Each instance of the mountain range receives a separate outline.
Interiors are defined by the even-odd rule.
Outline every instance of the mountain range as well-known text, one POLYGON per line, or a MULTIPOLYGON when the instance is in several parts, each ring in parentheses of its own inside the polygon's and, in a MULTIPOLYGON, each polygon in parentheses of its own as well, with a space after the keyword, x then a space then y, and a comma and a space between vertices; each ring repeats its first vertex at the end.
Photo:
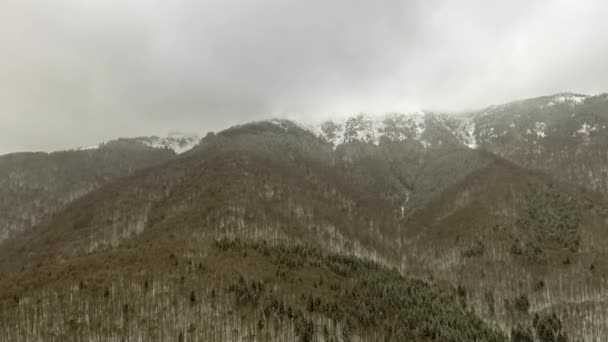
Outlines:
POLYGON ((428 112, 357 115, 312 126, 281 119, 251 122, 202 137, 186 136, 123 138, 90 148, 50 153, 23 153, 0 156, 0 341, 30 340, 71 341, 277 341, 605 341, 608 337, 608 197, 608 97, 564 93, 454 114, 428 112))

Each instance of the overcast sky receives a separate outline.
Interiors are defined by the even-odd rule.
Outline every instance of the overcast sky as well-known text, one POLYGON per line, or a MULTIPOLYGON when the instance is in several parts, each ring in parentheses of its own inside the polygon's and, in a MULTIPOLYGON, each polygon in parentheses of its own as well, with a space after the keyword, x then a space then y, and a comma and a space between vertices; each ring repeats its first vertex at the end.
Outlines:
POLYGON ((92 144, 118 136, 162 134, 174 130, 204 133, 246 121, 281 116, 305 121, 356 112, 406 111, 426 108, 457 110, 565 91, 594 94, 608 91, 608 0, 522 0, 500 1, 476 0, 379 0, 375 1, 337 0, 0 0, 0 153, 29 150, 54 150, 92 144))

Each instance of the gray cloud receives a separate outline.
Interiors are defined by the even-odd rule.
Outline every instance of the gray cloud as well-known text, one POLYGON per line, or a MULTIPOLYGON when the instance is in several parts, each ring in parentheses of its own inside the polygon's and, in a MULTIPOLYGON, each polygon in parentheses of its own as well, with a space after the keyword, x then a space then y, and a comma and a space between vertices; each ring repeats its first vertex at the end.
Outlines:
POLYGON ((304 121, 361 111, 384 112, 425 108, 457 110, 561 91, 593 93, 608 91, 608 73, 604 72, 608 55, 607 25, 603 17, 608 11, 608 3, 600 0, 515 0, 510 2, 417 0, 356 1, 224 0, 146 0, 3 0, 0 7, 0 153, 22 150, 52 150, 90 144, 118 136, 158 134, 173 130, 207 132, 241 122, 275 116, 293 117, 304 121))

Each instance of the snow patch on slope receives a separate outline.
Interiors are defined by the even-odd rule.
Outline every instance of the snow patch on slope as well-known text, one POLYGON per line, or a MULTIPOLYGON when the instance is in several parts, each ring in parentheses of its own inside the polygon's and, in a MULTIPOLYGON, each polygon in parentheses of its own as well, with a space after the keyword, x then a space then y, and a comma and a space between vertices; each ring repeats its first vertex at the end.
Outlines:
POLYGON ((545 129, 546 131, 546 124, 543 122, 535 122, 535 131, 536 135, 542 138, 545 138, 546 136, 545 129))
POLYGON ((462 128, 463 134, 460 135, 463 137, 462 142, 464 144, 468 147, 472 149, 474 149, 478 148, 478 143, 475 135, 476 127, 475 123, 472 119, 468 119, 468 120, 463 121, 463 125, 462 128))
POLYGON ((567 93, 565 94, 559 94, 552 97, 550 101, 546 105, 542 105, 541 108, 554 106, 557 104, 564 104, 577 105, 582 103, 590 96, 584 95, 567 93))
POLYGON ((281 128, 286 131, 288 130, 288 128, 285 124, 285 120, 279 119, 271 119, 269 122, 280 127, 281 128))
POLYGON ((583 95, 572 94, 568 94, 566 95, 559 95, 554 97, 554 101, 558 103, 572 103, 579 104, 583 102, 589 96, 583 95))
POLYGON ((343 144, 357 141, 367 143, 380 144, 382 139, 387 139, 390 141, 397 141, 412 140, 420 142, 424 147, 428 147, 429 143, 425 140, 423 136, 426 129, 426 115, 422 112, 416 112, 407 114, 395 113, 380 115, 359 114, 355 116, 338 120, 331 120, 324 122, 312 129, 313 133, 331 143, 336 147, 343 144))
POLYGON ((469 148, 473 149, 477 149, 479 146, 477 135, 479 130, 475 122, 474 117, 459 117, 441 116, 440 121, 447 130, 451 132, 454 137, 461 143, 469 148))
POLYGON ((80 147, 76 148, 77 151, 81 151, 90 150, 98 149, 99 147, 99 145, 91 145, 93 146, 80 147))
POLYGON ((589 125, 589 124, 585 122, 577 132, 579 134, 581 134, 587 136, 592 132, 594 132, 598 131, 598 129, 597 125, 589 125))
MULTIPOLYGON (((172 149, 175 153, 180 154, 190 150, 200 142, 200 137, 195 134, 186 134, 179 132, 173 132, 164 137, 155 136, 130 138, 131 140, 152 148, 165 149, 172 149)), ((104 144, 95 145, 84 147, 79 147, 74 150, 81 151, 98 149, 104 144)))
POLYGON ((171 132, 168 136, 164 137, 160 137, 156 136, 140 138, 139 139, 142 143, 153 148, 167 148, 173 150, 175 153, 180 154, 190 150, 200 142, 200 136, 193 134, 186 134, 178 132, 171 132))

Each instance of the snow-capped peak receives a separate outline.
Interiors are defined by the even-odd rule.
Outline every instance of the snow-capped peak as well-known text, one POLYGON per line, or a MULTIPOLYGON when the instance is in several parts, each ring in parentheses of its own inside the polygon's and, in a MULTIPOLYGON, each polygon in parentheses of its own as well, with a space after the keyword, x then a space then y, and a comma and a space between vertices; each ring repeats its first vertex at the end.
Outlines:
POLYGON ((414 140, 422 143, 425 147, 429 144, 422 138, 426 128, 425 113, 421 112, 415 112, 406 114, 398 113, 392 113, 381 115, 360 114, 339 120, 332 120, 326 121, 316 127, 314 131, 317 135, 323 138, 335 146, 356 141, 367 143, 379 144, 382 138, 392 141, 414 140))

